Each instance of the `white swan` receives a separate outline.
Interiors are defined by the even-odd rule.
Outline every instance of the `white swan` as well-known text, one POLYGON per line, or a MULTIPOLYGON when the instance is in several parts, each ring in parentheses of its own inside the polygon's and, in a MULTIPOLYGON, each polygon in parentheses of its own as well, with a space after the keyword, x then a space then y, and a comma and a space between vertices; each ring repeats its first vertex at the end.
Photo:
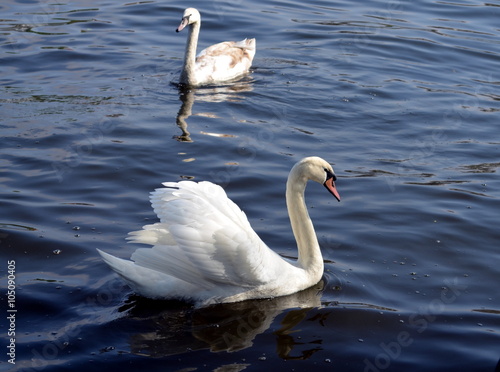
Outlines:
POLYGON ((245 39, 239 42, 229 41, 224 42, 213 45, 201 51, 195 58, 201 22, 200 14, 196 8, 187 8, 184 12, 182 20, 175 32, 179 32, 189 25, 189 33, 186 48, 183 68, 180 79, 180 83, 190 86, 195 86, 230 80, 234 79, 248 72, 255 54, 256 44, 255 39, 245 39))
POLYGON ((166 188, 160 188, 151 193, 151 203, 161 222, 144 226, 143 230, 131 232, 128 239, 135 243, 150 244, 153 248, 138 248, 131 257, 134 262, 118 258, 98 250, 105 262, 116 272, 127 281, 135 292, 151 298, 175 298, 193 301, 204 306, 213 303, 230 302, 287 295, 303 290, 319 282, 323 274, 324 266, 322 256, 313 225, 308 214, 304 196, 307 181, 312 180, 323 184, 340 202, 340 197, 335 186, 336 177, 330 164, 319 157, 307 157, 296 163, 290 172, 286 186, 286 201, 292 228, 298 247, 298 261, 285 259, 267 247, 252 228, 245 214, 227 196, 221 187, 212 183, 187 181, 162 183, 166 188))

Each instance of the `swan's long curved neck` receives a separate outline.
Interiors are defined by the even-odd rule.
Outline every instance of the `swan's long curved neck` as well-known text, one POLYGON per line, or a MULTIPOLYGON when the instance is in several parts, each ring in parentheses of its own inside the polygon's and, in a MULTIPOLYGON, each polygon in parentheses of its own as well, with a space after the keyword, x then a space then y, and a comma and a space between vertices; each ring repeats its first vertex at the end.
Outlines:
POLYGON ((200 21, 198 21, 189 25, 188 32, 189 32, 187 41, 186 45, 184 65, 183 70, 181 74, 181 82, 186 84, 193 85, 194 83, 194 69, 195 65, 196 53, 197 46, 200 28, 200 21))
POLYGON ((323 273, 323 260, 314 228, 306 207, 304 194, 307 182, 307 178, 298 174, 292 169, 287 182, 286 193, 286 201, 293 233, 297 242, 298 252, 298 265, 307 271, 313 273, 323 273))

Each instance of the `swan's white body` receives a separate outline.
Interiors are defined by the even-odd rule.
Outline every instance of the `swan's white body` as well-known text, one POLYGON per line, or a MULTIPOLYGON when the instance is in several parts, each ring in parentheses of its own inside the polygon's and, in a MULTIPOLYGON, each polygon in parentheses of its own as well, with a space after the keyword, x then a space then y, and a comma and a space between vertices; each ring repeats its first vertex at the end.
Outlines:
POLYGON ((293 167, 287 180, 286 199, 293 232, 297 241, 298 251, 298 261, 285 260, 268 247, 251 227, 246 215, 229 199, 221 187, 212 183, 185 181, 164 183, 165 188, 160 188, 151 193, 151 203, 161 222, 144 226, 143 230, 131 232, 128 239, 135 243, 150 244, 153 248, 138 248, 131 257, 134 262, 115 257, 99 250, 105 262, 129 283, 135 292, 151 298, 175 298, 194 301, 203 304, 238 301, 287 295, 303 290, 319 282, 323 274, 324 265, 317 238, 304 201, 304 193, 307 181, 311 179, 325 185, 336 198, 341 200, 334 183, 335 176, 331 165, 319 157, 310 157, 302 160, 293 167))
POLYGON ((195 86, 231 80, 236 78, 248 72, 255 54, 256 48, 256 43, 255 39, 245 39, 239 42, 229 41, 224 42, 213 45, 203 50, 196 57, 196 52, 201 23, 200 13, 195 8, 189 8, 185 10, 181 23, 176 31, 179 32, 189 25, 189 32, 187 41, 183 68, 180 79, 180 83, 190 86, 195 86))

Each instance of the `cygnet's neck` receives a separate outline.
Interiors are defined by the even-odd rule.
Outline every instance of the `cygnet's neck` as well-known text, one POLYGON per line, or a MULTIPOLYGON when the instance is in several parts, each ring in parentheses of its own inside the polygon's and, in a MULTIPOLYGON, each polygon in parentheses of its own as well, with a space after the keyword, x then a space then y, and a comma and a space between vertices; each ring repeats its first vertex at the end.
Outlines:
POLYGON ((190 24, 188 30, 188 37, 186 45, 185 56, 183 70, 181 74, 181 83, 191 85, 195 85, 194 76, 194 71, 197 45, 201 23, 201 21, 197 21, 197 22, 190 24))

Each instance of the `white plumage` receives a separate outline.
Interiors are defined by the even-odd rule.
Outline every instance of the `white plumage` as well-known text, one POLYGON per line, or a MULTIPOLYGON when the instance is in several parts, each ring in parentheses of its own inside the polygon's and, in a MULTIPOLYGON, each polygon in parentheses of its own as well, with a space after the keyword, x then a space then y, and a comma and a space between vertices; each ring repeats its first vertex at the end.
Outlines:
POLYGON ((239 42, 229 41, 219 43, 211 46, 203 50, 196 56, 196 52, 201 23, 201 16, 197 9, 193 8, 187 8, 184 12, 183 17, 179 26, 176 31, 179 32, 187 26, 189 26, 189 32, 187 41, 183 68, 180 79, 180 83, 190 86, 195 86, 225 81, 234 79, 248 72, 256 51, 256 43, 255 39, 245 39, 239 42))
POLYGON ((288 179, 286 192, 287 204, 293 231, 297 241, 299 256, 297 261, 286 260, 267 247, 252 228, 245 214, 228 197, 221 187, 212 183, 185 181, 164 183, 165 188, 160 188, 151 193, 151 203, 161 222, 144 226, 143 230, 130 232, 130 242, 152 245, 152 248, 141 248, 136 250, 129 261, 118 258, 98 250, 107 264, 128 282, 135 291, 147 297, 156 298, 176 298, 194 301, 201 304, 224 302, 234 302, 254 298, 263 298, 287 295, 307 288, 317 283, 323 274, 323 261, 315 233, 304 202, 304 189, 309 178, 323 184, 340 201, 339 195, 334 185, 335 176, 332 167, 320 157, 310 157, 302 160, 293 167, 288 179))

